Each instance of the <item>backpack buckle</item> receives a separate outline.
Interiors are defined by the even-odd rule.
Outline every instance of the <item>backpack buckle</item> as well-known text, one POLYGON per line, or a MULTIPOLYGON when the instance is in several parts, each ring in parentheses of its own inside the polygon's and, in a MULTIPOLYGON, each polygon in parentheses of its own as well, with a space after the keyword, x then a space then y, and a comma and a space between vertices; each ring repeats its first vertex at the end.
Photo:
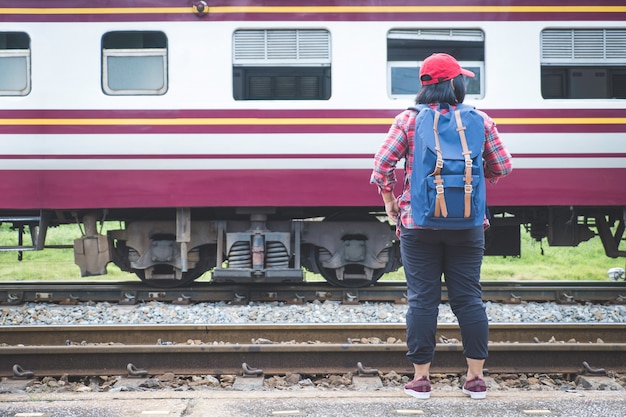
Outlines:
MULTIPOLYGON (((436 193, 439 194, 444 194, 444 189, 443 185, 439 184, 441 185, 436 185, 435 190, 436 188, 436 193)), ((471 188, 471 185, 470 186, 471 188)))
POLYGON ((443 168, 443 159, 437 159, 435 166, 435 167, 440 169, 443 168))
POLYGON ((470 159, 466 159, 465 162, 465 167, 468 168, 472 168, 472 160, 470 159))
POLYGON ((463 187, 465 188, 465 193, 470 194, 472 193, 473 187, 471 184, 467 184, 463 187))

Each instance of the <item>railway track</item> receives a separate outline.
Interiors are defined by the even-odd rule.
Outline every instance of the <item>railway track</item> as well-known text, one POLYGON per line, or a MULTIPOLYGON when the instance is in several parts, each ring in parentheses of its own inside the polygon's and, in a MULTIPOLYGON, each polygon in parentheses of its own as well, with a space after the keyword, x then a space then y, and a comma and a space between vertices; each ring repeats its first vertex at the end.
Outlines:
MULTIPOLYGON (((412 370, 405 357, 406 346, 402 341, 405 328, 401 325, 366 325, 351 325, 141 326, 12 326, 0 327, 0 336, 6 345, 0 346, 0 377, 21 377, 79 375, 121 375, 136 376, 157 375, 170 372, 180 375, 249 375, 299 373, 306 374, 374 374, 391 372, 411 374, 412 370)), ((561 325, 557 324, 507 325, 491 325, 489 371, 496 373, 532 372, 577 374, 585 371, 586 366, 620 372, 626 372, 626 343, 621 342, 626 325, 561 325)), ((438 331, 437 360, 432 372, 461 373, 465 367, 461 345, 458 341, 458 328, 454 325, 440 325, 438 331)))
MULTIPOLYGON (((136 376, 157 375, 169 372, 182 375, 251 375, 296 373, 309 374, 369 374, 394 371, 400 374, 412 374, 412 369, 406 359, 405 324, 288 324, 196 325, 0 326, 0 377, 16 378, 69 375, 121 375, 136 376)), ((389 282, 362 289, 342 289, 318 283, 302 285, 262 285, 246 286, 197 283, 192 287, 171 289, 148 288, 142 283, 118 282, 96 283, 4 282, 0 287, 0 305, 16 306, 29 302, 73 305, 89 301, 104 301, 130 305, 150 301, 183 304, 220 301, 236 304, 270 301, 301 303, 330 300, 350 304, 372 301, 406 303, 405 285, 401 282, 389 282)), ((490 343, 489 372, 514 373, 527 372, 576 374, 597 368, 626 373, 625 324, 561 324, 557 323, 513 324, 494 323, 490 327, 490 343)), ((485 300, 503 303, 521 303, 527 301, 547 301, 563 303, 623 303, 626 292, 626 282, 514 282, 483 282, 485 300)), ((465 369, 459 330, 457 324, 440 324, 438 328, 437 362, 433 366, 433 372, 460 373, 465 369)), ((448 300, 444 285, 441 301, 448 300)))
MULTIPOLYGON (((340 288, 317 282, 293 285, 267 284, 241 285, 205 283, 199 282, 190 287, 166 288, 149 287, 142 283, 134 282, 50 282, 46 281, 16 282, 5 281, 0 286, 0 305, 16 305, 27 302, 49 302, 65 304, 75 304, 88 301, 105 301, 123 304, 132 304, 148 301, 160 301, 181 304, 187 304, 199 302, 229 302, 235 304, 245 304, 249 302, 259 302, 278 301, 295 304, 313 301, 338 301, 345 303, 357 304, 364 301, 406 303, 406 284, 402 281, 384 281, 365 288, 340 288)), ((626 304, 626 282, 598 281, 487 281, 482 283, 484 300, 489 301, 514 304, 529 301, 568 303, 580 303, 585 302, 626 304)), ((442 290, 442 301, 447 301, 447 291, 444 283, 442 290)))

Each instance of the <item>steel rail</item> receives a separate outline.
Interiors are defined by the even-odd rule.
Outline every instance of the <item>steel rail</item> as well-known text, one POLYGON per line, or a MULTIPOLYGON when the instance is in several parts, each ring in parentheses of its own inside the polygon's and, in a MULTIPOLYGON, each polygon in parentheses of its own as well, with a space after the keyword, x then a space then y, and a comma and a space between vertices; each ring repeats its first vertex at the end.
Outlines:
MULTIPOLYGON (((361 288, 338 288, 319 282, 283 285, 277 284, 252 284, 248 285, 218 284, 207 282, 197 282, 188 287, 174 288, 162 288, 150 287, 140 282, 98 281, 65 282, 43 281, 6 281, 0 284, 0 305, 17 305, 27 302, 50 302, 66 304, 74 304, 90 301, 106 301, 124 304, 132 304, 149 301, 158 301, 182 304, 223 301, 238 304, 243 304, 253 301, 265 302, 278 301, 295 304, 313 301, 338 301, 343 303, 356 304, 363 301, 406 303, 406 284, 402 281, 383 281, 369 287, 361 288)), ((482 283, 484 300, 505 303, 521 303, 527 301, 570 303, 592 302, 626 304, 626 281, 486 281, 482 283)), ((444 282, 442 286, 442 302, 448 301, 447 289, 444 282)))
MULTIPOLYGON (((384 373, 392 371, 405 374, 412 374, 412 367, 406 357, 406 346, 402 344, 376 345, 354 344, 234 344, 230 345, 147 345, 66 346, 44 347, 36 346, 0 347, 0 377, 16 377, 15 368, 19 369, 22 375, 34 376, 91 375, 159 375, 170 371, 178 375, 242 375, 244 369, 253 369, 255 374, 284 374, 289 373, 314 374, 342 374, 350 372, 357 374, 360 367, 384 373), (129 374, 130 369, 140 371, 129 374)), ((569 343, 557 344, 513 343, 496 343, 489 346, 488 370, 494 373, 524 373, 537 372, 582 373, 585 363, 617 372, 626 372, 626 343, 588 344, 569 343)), ((436 360, 430 370, 435 373, 462 373, 466 367, 461 344, 438 344, 436 350, 436 360)))
MULTIPOLYGON (((89 325, 55 326, 46 325, 32 326, 0 326, 0 343, 7 345, 44 346, 58 346, 82 344, 107 344, 116 343, 128 345, 185 344, 192 343, 212 344, 216 343, 249 344, 254 340, 258 343, 272 344, 279 343, 327 343, 344 344, 402 342, 405 338, 405 324, 373 324, 363 323, 361 324, 261 324, 227 325, 212 324, 200 325, 89 325)), ((497 342, 545 343, 551 341, 558 342, 599 343, 618 343, 626 341, 626 323, 586 323, 582 324, 566 323, 493 323, 490 327, 490 341, 497 342)), ((457 324, 438 324, 437 341, 453 343, 461 339, 460 331, 457 324)))

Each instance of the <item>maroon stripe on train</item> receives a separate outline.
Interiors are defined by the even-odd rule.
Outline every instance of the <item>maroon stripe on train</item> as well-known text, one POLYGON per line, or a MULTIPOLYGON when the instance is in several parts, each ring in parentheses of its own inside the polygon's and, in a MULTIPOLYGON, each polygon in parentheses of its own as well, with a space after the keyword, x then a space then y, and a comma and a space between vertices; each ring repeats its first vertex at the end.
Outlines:
MULTIPOLYGON (((36 8, 40 7, 53 8, 100 7, 104 8, 143 7, 155 8, 166 7, 190 7, 194 1, 188 0, 101 0, 91 3, 83 2, 82 6, 77 6, 77 0, 31 0, 25 5, 15 0, 0 0, 0 8, 13 7, 27 7, 36 8)), ((440 0, 435 5, 444 6, 564 6, 563 0, 510 0, 506 1, 500 0, 440 0)), ((208 0, 209 7, 219 7, 230 6, 234 7, 257 6, 294 6, 294 0, 208 0)), ((379 6, 383 5, 380 0, 310 0, 308 1, 300 1, 295 5, 300 6, 379 6)), ((621 2, 613 0, 567 0, 566 6, 611 6, 620 5, 621 2)), ((384 0, 384 6, 416 6, 416 0, 384 0)))
MULTIPOLYGON (((302 12, 288 13, 259 13, 253 12, 231 13, 219 13, 211 11, 216 7, 225 6, 245 7, 250 6, 293 6, 294 2, 290 0, 273 1, 255 0, 209 0, 209 14, 199 17, 192 13, 192 0, 105 0, 83 3, 78 7, 75 0, 31 0, 26 3, 13 0, 0 0, 0 8, 27 7, 34 10, 38 8, 75 8, 83 7, 106 8, 149 8, 172 7, 189 8, 189 13, 177 14, 164 13, 108 14, 64 14, 58 15, 0 14, 0 21, 13 22, 79 22, 116 21, 120 22, 143 21, 295 21, 439 21, 502 21, 543 20, 566 21, 577 20, 582 21, 607 20, 618 21, 625 20, 626 13, 604 13, 587 11, 575 13, 571 12, 480 12, 465 13, 453 11, 438 13, 400 13, 396 12, 384 13, 306 13, 302 12)), ((540 1, 514 0, 505 2, 500 0, 441 0, 435 4, 443 7, 466 6, 563 6, 563 0, 540 1)), ((326 0, 317 0, 306 2, 299 2, 297 6, 382 6, 380 0, 350 0, 346 1, 326 0)), ((601 6, 619 6, 620 2, 605 0, 594 1, 586 0, 569 0, 566 6, 587 6, 591 8, 601 6)), ((384 2, 384 6, 416 6, 415 0, 397 0, 384 2)))
MULTIPOLYGON (((165 170, 146 170, 25 171, 19 170, 3 171, 0 183, 0 206, 6 209, 50 209, 172 207, 263 206, 350 206, 381 207, 381 201, 375 186, 369 184, 370 170, 165 170)), ((626 168, 610 169, 517 169, 494 185, 488 185, 488 204, 498 206, 568 205, 626 206, 626 193, 621 192, 621 185, 626 183, 626 168)))

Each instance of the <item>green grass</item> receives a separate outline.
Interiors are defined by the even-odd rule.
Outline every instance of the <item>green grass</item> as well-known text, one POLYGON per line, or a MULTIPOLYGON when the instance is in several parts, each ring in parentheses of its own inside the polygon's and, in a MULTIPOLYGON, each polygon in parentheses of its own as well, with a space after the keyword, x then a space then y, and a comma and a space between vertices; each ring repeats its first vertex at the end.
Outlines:
MULTIPOLYGON (((613 267, 624 267, 626 261, 622 258, 613 259, 606 256, 599 238, 595 238, 576 247, 549 247, 544 239, 543 245, 531 239, 527 233, 522 232, 521 257, 485 257, 482 270, 482 280, 608 280, 607 270, 613 267)), ((120 271, 113 263, 107 266, 108 275, 82 278, 79 270, 74 261, 72 249, 47 249, 42 251, 31 251, 23 252, 23 261, 17 262, 18 252, 0 252, 0 280, 82 280, 138 280, 135 275, 120 271)), ((72 245, 74 240, 82 235, 77 225, 52 228, 48 231, 46 245, 72 245)), ((0 246, 17 245, 17 232, 10 230, 7 224, 1 224, 0 229, 0 246)), ((400 280, 405 279, 401 268, 398 272, 388 274, 382 279, 389 280, 400 280)), ((113 229, 120 228, 116 223, 107 223, 102 233, 106 233, 106 228, 113 229)), ((313 280, 321 277, 307 272, 307 279, 313 280)), ((210 279, 210 273, 206 273, 200 280, 210 279)))
MULTIPOLYGON (((73 249, 58 249, 54 248, 41 251, 22 251, 22 260, 18 262, 18 252, 0 252, 0 280, 14 280, 18 281, 37 280, 126 280, 138 279, 135 275, 124 272, 111 263, 107 267, 107 275, 82 278, 79 269, 74 262, 73 249)), ((73 245, 73 240, 81 237, 82 233, 78 225, 69 225, 49 228, 46 238, 46 245, 73 245)), ((9 229, 9 224, 0 224, 0 246, 6 246, 17 245, 17 231, 9 229)), ((106 235, 106 228, 113 229, 119 228, 118 223, 106 223, 102 233, 106 235)), ((27 232, 24 236, 24 246, 31 244, 30 236, 27 232)))
POLYGON ((520 258, 485 257, 482 272, 483 279, 492 280, 502 279, 525 280, 608 280, 608 269, 615 267, 625 267, 625 258, 619 258, 614 259, 607 257, 599 237, 595 237, 589 241, 580 243, 577 247, 549 247, 545 240, 541 243, 532 240, 527 233, 522 233, 522 250, 520 258))
MULTIPOLYGON (((624 258, 613 259, 606 256, 599 237, 594 238, 589 241, 580 243, 577 247, 549 247, 545 239, 541 242, 534 241, 527 232, 522 231, 521 248, 521 257, 508 257, 486 256, 483 261, 481 276, 481 280, 608 280, 608 269, 615 267, 624 267, 626 262, 624 258)), ((403 271, 399 271, 385 278, 403 279, 403 271)))

